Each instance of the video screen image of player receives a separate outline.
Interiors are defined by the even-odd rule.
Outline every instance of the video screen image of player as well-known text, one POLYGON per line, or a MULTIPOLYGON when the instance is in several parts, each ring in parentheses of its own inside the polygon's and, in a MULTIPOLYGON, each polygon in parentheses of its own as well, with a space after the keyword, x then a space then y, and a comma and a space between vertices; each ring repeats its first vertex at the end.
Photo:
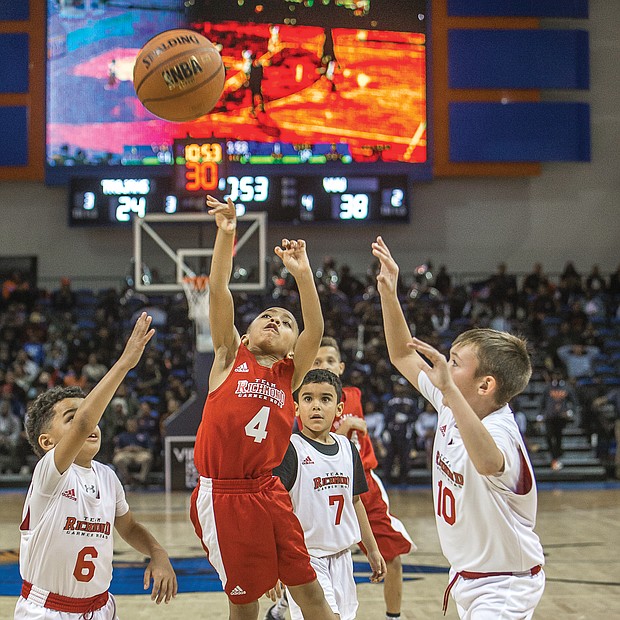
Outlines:
POLYGON ((154 0, 160 10, 147 9, 138 3, 107 3, 83 15, 66 15, 50 0, 48 10, 48 97, 47 162, 53 166, 89 164, 172 164, 172 141, 188 136, 224 139, 229 160, 246 164, 308 164, 393 162, 414 164, 427 162, 426 36, 422 1, 369 0, 365 1, 333 0, 327 4, 277 0, 262 4, 253 0, 205 2, 187 15, 175 8, 178 0, 154 0), (187 26, 205 35, 219 48, 227 72, 224 93, 210 114, 190 123, 171 123, 152 116, 136 98, 131 79, 135 57, 146 40, 165 29, 187 26), (66 97, 70 93, 80 93, 80 97, 66 97))

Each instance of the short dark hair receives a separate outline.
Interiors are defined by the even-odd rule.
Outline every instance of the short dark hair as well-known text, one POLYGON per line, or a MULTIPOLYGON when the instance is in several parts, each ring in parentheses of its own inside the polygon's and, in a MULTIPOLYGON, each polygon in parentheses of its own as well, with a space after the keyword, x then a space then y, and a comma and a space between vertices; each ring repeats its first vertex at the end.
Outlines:
POLYGON ((340 359, 341 356, 340 349, 338 343, 335 338, 328 336, 323 336, 320 342, 319 348, 325 347, 329 347, 334 348, 337 352, 340 359))
POLYGON ((72 386, 66 387, 60 386, 56 386, 40 394, 29 407, 25 419, 25 427, 28 440, 34 451, 40 458, 46 453, 39 444, 38 440, 40 436, 49 426, 54 416, 54 406, 59 402, 68 398, 84 398, 86 393, 78 386, 72 386))
POLYGON ((337 402, 340 402, 342 398, 342 383, 339 376, 328 370, 322 369, 311 369, 305 376, 299 388, 296 393, 298 399, 299 392, 304 385, 309 384, 313 384, 326 383, 333 386, 335 390, 337 398, 337 402))

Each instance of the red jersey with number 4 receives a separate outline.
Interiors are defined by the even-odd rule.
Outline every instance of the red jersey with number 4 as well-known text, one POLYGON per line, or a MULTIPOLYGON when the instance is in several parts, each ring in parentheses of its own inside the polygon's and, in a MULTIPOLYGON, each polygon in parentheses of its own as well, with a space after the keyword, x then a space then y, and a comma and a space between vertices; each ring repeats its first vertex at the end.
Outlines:
POLYGON ((194 460, 198 472, 202 477, 220 479, 245 479, 271 475, 273 468, 280 464, 288 447, 295 415, 292 387, 294 364, 292 359, 280 360, 270 368, 260 365, 244 344, 240 344, 232 370, 222 384, 207 396, 194 448, 194 460))
MULTIPOLYGON (((342 399, 344 406, 343 414, 335 419, 334 423, 331 430, 335 432, 345 419, 349 417, 356 417, 364 420, 363 409, 361 399, 361 391, 355 387, 343 387, 343 392, 342 399)), ((360 454, 363 466, 366 471, 374 469, 379 465, 369 435, 360 433, 354 430, 347 435, 357 448, 360 454)))

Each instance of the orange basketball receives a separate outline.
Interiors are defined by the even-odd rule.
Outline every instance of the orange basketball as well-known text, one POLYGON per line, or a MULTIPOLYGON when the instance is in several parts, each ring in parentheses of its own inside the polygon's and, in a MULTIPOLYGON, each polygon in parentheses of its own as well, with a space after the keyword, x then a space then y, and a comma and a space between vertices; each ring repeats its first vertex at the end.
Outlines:
POLYGON ((150 39, 139 52, 134 66, 133 81, 137 96, 146 108, 155 115, 165 120, 178 122, 195 120, 211 111, 222 93, 225 79, 225 71, 221 56, 215 46, 204 36, 194 31, 185 29, 173 29, 161 33, 150 39))

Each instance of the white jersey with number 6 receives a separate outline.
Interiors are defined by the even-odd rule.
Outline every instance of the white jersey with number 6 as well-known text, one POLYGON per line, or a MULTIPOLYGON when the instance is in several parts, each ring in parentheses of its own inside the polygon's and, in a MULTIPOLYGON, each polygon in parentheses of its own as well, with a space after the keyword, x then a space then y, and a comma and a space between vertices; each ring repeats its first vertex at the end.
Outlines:
POLYGON ((353 503, 354 464, 352 443, 345 437, 330 433, 339 445, 338 453, 332 456, 322 454, 300 435, 293 434, 290 440, 294 447, 298 458, 297 476, 290 493, 294 511, 302 526, 308 551, 311 556, 322 557, 338 553, 359 542, 361 538, 359 525, 353 503))
POLYGON ((56 468, 54 461, 54 450, 50 450, 36 465, 26 499, 22 516, 20 554, 20 572, 24 580, 52 593, 74 598, 90 598, 108 590, 112 575, 113 533, 115 517, 125 515, 129 509, 122 486, 116 475, 108 466, 92 461, 92 470, 73 465, 61 475, 56 468))
POLYGON ((522 572, 544 563, 543 551, 538 537, 534 530, 537 505, 537 493, 533 472, 524 443, 510 408, 506 405, 482 419, 482 423, 491 435, 504 457, 504 472, 498 476, 482 476, 476 470, 465 448, 451 410, 442 403, 442 394, 422 371, 418 378, 420 393, 433 404, 439 415, 434 444, 432 472, 436 523, 443 554, 456 571, 489 572, 522 572))

